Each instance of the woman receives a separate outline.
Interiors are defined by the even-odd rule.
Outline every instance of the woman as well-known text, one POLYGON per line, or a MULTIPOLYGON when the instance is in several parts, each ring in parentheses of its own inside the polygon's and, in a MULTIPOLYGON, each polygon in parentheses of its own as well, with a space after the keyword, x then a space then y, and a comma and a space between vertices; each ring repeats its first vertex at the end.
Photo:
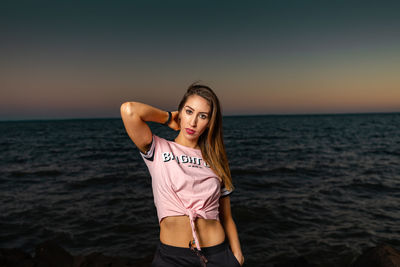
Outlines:
POLYGON ((161 266, 165 267, 172 266, 242 266, 244 261, 236 227, 231 215, 230 198, 233 188, 222 133, 222 117, 218 99, 214 92, 207 86, 192 83, 179 104, 178 111, 167 112, 145 104, 136 102, 126 102, 121 105, 121 115, 128 135, 139 149, 152 177, 152 183, 154 199, 160 226, 160 241, 152 263, 153 267, 161 266), (169 141, 152 134, 147 121, 162 123, 179 132, 174 141, 169 141))

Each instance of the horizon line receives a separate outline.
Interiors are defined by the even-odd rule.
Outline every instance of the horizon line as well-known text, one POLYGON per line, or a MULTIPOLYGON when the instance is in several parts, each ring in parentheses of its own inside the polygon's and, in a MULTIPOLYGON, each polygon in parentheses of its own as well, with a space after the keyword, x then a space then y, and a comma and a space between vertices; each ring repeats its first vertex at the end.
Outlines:
MULTIPOLYGON (((395 114, 400 113, 400 111, 391 111, 389 112, 339 112, 333 113, 329 112, 323 113, 284 113, 262 114, 236 114, 222 115, 222 117, 243 117, 264 116, 329 116, 352 115, 366 115, 371 114, 369 115, 378 114, 395 114)), ((61 118, 32 118, 10 119, 1 119, 0 117, 0 122, 22 122, 45 121, 57 121, 80 120, 96 120, 118 119, 122 118, 118 116, 116 117, 69 117, 61 118)))

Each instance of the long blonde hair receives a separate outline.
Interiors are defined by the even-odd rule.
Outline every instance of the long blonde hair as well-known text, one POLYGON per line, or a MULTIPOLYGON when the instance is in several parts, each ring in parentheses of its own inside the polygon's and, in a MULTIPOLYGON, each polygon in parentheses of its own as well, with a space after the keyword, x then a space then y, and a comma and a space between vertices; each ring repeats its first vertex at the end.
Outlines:
POLYGON ((193 83, 195 84, 190 85, 182 99, 177 110, 181 112, 188 98, 193 95, 197 95, 204 98, 209 104, 211 109, 210 112, 210 118, 207 129, 202 134, 199 138, 198 143, 202 153, 203 159, 222 180, 225 187, 229 190, 233 190, 233 185, 223 138, 222 121, 222 114, 219 101, 216 95, 210 87, 204 85, 193 83))

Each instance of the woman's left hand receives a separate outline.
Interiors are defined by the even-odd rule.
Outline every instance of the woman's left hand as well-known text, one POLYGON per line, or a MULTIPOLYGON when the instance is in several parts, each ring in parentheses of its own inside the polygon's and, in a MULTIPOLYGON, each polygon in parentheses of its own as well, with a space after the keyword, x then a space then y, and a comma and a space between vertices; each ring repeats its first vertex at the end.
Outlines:
POLYGON ((242 267, 244 263, 244 258, 242 254, 242 253, 237 254, 239 253, 235 254, 234 255, 240 264, 242 267))

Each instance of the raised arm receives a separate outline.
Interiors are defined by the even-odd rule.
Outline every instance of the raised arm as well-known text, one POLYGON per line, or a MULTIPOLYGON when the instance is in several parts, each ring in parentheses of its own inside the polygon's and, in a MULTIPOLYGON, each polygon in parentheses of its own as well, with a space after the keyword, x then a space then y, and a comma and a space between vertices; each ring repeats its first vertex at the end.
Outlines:
MULTIPOLYGON (((126 102, 121 105, 120 111, 122 119, 126 130, 128 134, 131 139, 139 149, 143 153, 147 152, 152 141, 152 133, 149 127, 146 122, 149 121, 161 123, 165 123, 168 119, 168 112, 162 110, 143 103, 135 102, 126 102)), ((169 127, 174 128, 178 127, 174 119, 177 113, 178 112, 174 112, 169 127)))

